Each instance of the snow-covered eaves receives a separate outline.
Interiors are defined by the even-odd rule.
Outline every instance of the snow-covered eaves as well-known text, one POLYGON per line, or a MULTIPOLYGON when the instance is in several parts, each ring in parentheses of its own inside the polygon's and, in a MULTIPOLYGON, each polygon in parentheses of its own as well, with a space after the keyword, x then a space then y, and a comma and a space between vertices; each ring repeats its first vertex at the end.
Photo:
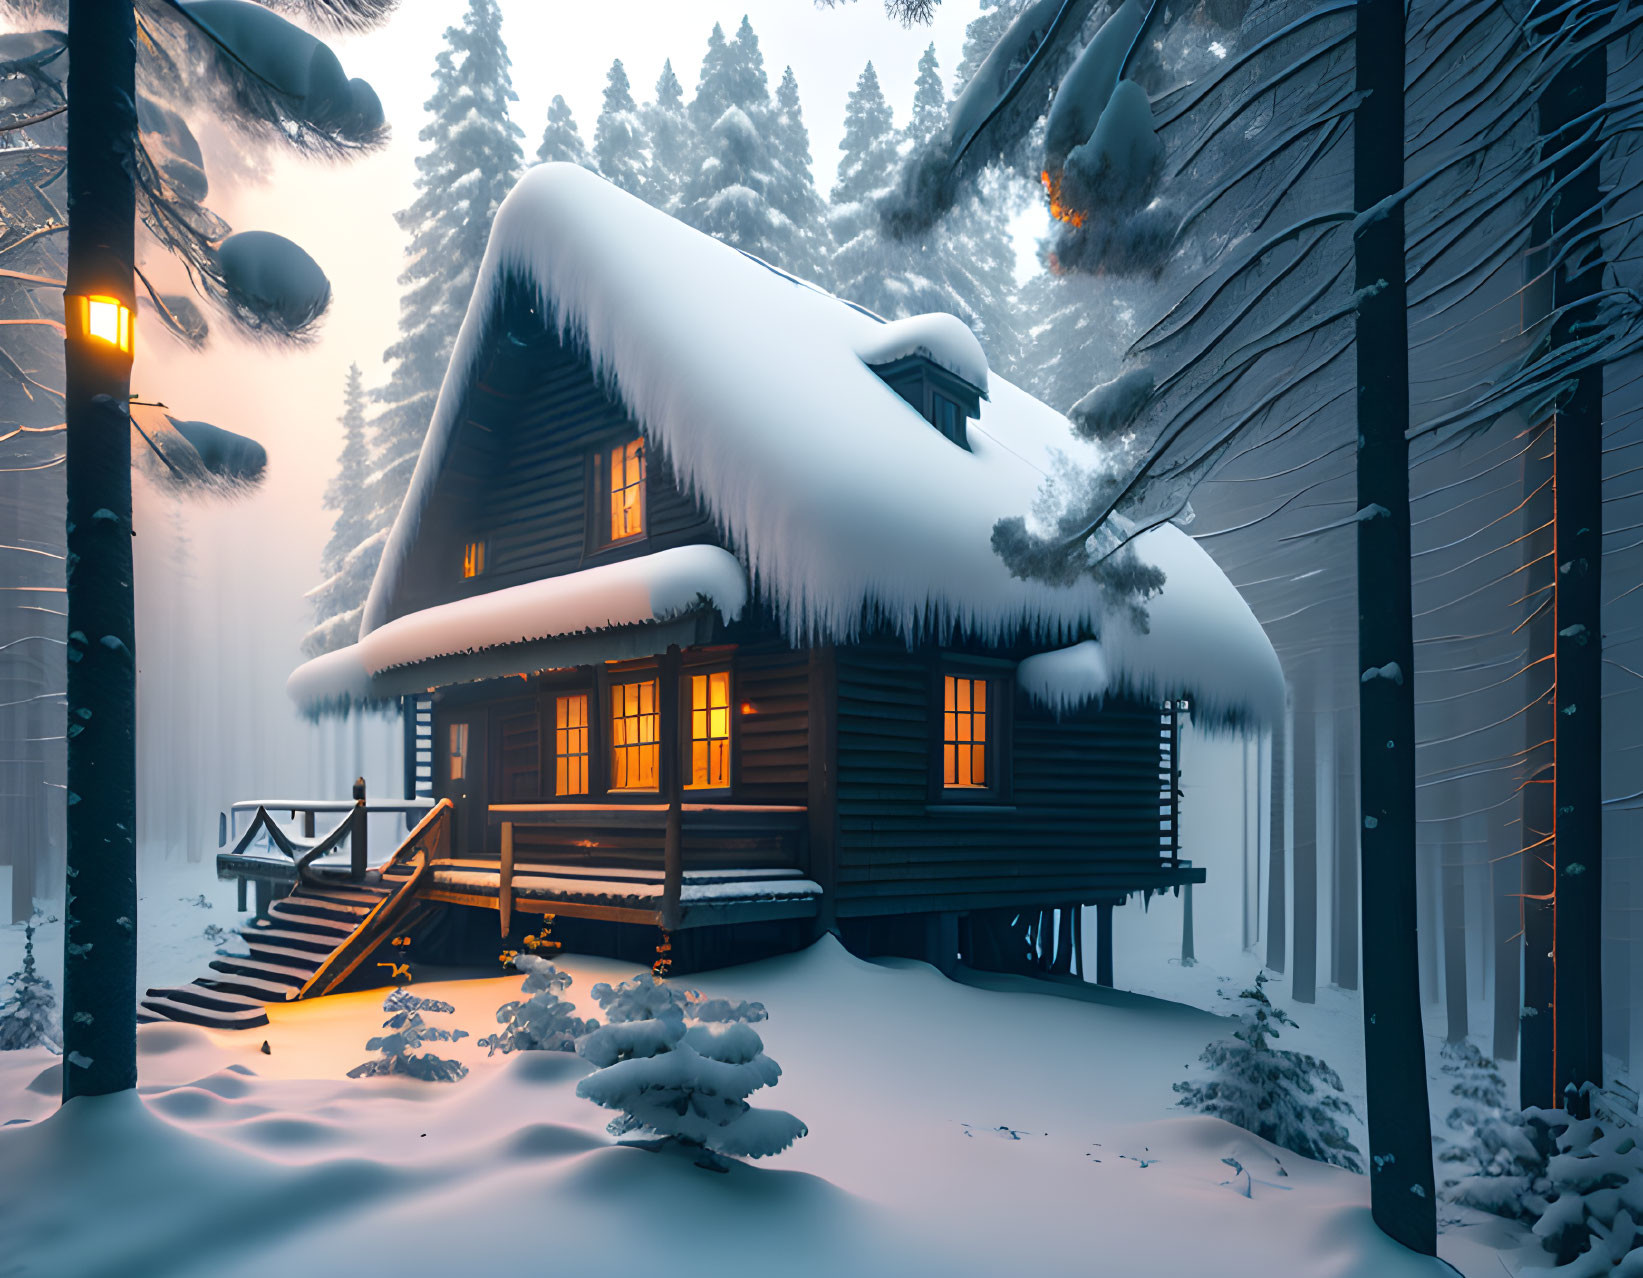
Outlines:
POLYGON ((290 676, 287 693, 311 713, 336 705, 381 699, 393 693, 381 676, 449 657, 517 647, 539 641, 671 621, 710 609, 727 623, 739 617, 748 599, 748 582, 736 557, 713 545, 688 545, 501 589, 410 613, 364 635, 359 642, 307 662, 290 676))
POLYGON ((1191 697, 1205 715, 1266 720, 1283 704, 1278 662, 1251 611, 1205 552, 1173 525, 1151 530, 1134 541, 1137 554, 1166 570, 1164 592, 1147 603, 1152 625, 1143 633, 1090 582, 1059 587, 1013 577, 991 546, 996 521, 1030 512, 1061 456, 1086 469, 1104 464, 1097 448, 1074 437, 1065 417, 987 370, 979 346, 953 317, 918 317, 892 325, 702 235, 574 165, 542 165, 528 172, 500 208, 420 458, 365 607, 362 647, 389 626, 407 560, 510 288, 527 289, 545 323, 588 352, 596 373, 716 523, 763 600, 795 643, 848 642, 883 624, 912 642, 961 634, 983 642, 1013 642, 1026 635, 1050 648, 1098 637, 1116 687, 1157 698, 1191 697), (989 397, 968 429, 968 451, 951 443, 871 370, 892 352, 922 354, 986 390, 989 397))

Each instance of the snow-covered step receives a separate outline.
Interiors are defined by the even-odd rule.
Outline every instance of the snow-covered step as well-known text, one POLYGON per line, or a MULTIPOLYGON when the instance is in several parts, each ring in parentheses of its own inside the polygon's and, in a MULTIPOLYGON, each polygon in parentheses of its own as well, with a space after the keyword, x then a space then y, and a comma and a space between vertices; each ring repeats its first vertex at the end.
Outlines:
POLYGON ((195 983, 207 989, 238 993, 263 1002, 287 1002, 297 987, 287 983, 244 974, 219 972, 215 975, 196 979, 195 983))
POLYGON ((329 939, 334 944, 347 937, 358 925, 359 918, 339 919, 320 915, 284 910, 278 902, 269 908, 268 918, 270 926, 284 930, 311 934, 329 939))
POLYGON ((147 997, 142 1002, 142 1008, 152 1013, 156 1013, 168 1020, 222 1029, 241 1029, 257 1027, 268 1023, 266 1012, 260 1004, 254 1007, 236 1010, 212 1009, 163 997, 147 997))
POLYGON ((246 975, 282 984, 293 989, 300 986, 312 976, 315 968, 309 965, 291 966, 253 957, 224 956, 210 961, 209 966, 212 970, 231 975, 246 975))
POLYGON ((219 1011, 233 1012, 254 1009, 262 1006, 262 1000, 236 993, 205 988, 197 982, 186 986, 148 989, 145 997, 151 999, 165 999, 219 1011))
POLYGON ((282 946, 292 951, 313 953, 321 956, 328 955, 347 934, 341 936, 321 934, 310 931, 301 931, 271 926, 251 926, 238 929, 254 952, 260 947, 265 948, 270 944, 282 946))
POLYGON ((294 947, 259 938, 252 929, 244 929, 242 933, 251 952, 251 958, 290 965, 294 969, 306 969, 303 979, 312 974, 330 951, 294 947))
POLYGON ((354 926, 371 911, 369 906, 310 899, 293 895, 276 902, 269 907, 269 917, 300 918, 354 926))

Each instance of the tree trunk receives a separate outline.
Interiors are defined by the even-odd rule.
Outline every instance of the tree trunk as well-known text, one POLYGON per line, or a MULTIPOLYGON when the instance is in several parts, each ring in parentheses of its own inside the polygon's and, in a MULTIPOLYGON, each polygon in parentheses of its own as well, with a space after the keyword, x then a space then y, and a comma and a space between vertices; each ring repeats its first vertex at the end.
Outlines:
POLYGON ((1291 972, 1291 996, 1295 1002, 1308 1004, 1316 1002, 1318 871, 1317 717, 1318 681, 1313 676, 1298 684, 1293 719, 1293 771, 1294 815, 1293 861, 1293 966, 1291 972))
MULTIPOLYGON (((69 615, 67 864, 63 1017, 63 1100, 130 1089, 136 1085, 135 680, 129 400, 130 356, 108 342, 78 334, 72 321, 66 341, 67 608, 69 615)), ((85 294, 110 295, 134 311, 135 22, 130 0, 71 0, 69 11, 68 151, 69 231, 67 289, 70 299, 85 294)))
MULTIPOLYGON (((1375 959, 1362 973, 1372 1218, 1389 1236, 1418 1253, 1435 1255, 1436 1225, 1430 1120, 1420 1002, 1416 924, 1416 857, 1414 676, 1408 447, 1408 338, 1403 205, 1397 202, 1355 229, 1357 402, 1358 598, 1361 805, 1364 817, 1361 883, 1363 916, 1376 922, 1375 959)), ((1405 6, 1402 0, 1361 0, 1357 6, 1356 79, 1363 99, 1355 115, 1355 207, 1361 212, 1377 207, 1403 188, 1405 6)))
POLYGON ((1347 704, 1337 708, 1334 718, 1336 776, 1335 803, 1336 912, 1333 952, 1332 979, 1342 989, 1357 990, 1359 978, 1359 840, 1358 791, 1355 764, 1357 748, 1356 717, 1347 704))
POLYGON ((1517 829, 1504 818, 1491 815, 1488 841, 1494 914, 1492 963, 1494 1017, 1492 1051, 1496 1061, 1517 1060, 1519 1051, 1519 1033, 1522 1002, 1521 971, 1523 941, 1522 930, 1523 908, 1519 855, 1512 855, 1520 846, 1517 829))
POLYGON ((1285 969, 1287 903, 1286 899, 1286 816, 1288 771, 1287 766, 1287 715, 1281 715, 1272 727, 1271 744, 1269 805, 1270 812, 1266 936, 1266 968, 1281 974, 1285 969))
MULTIPOLYGON (((1558 410, 1556 430, 1556 585, 1555 594, 1556 756, 1553 858, 1555 902, 1553 1092, 1560 1104, 1570 1089, 1602 1082, 1602 894, 1603 872, 1601 710, 1602 623, 1601 619, 1603 398, 1602 365, 1581 372, 1558 410)), ((1569 148, 1607 98, 1607 56, 1601 42, 1554 78, 1538 107, 1546 149, 1569 148)), ((1591 233, 1601 220, 1602 194, 1597 144, 1588 138, 1555 165, 1552 179, 1563 186, 1551 209, 1554 253, 1591 233)), ((1583 340, 1596 321, 1595 295, 1602 289, 1604 268, 1600 245, 1594 237, 1586 246, 1569 251, 1554 275, 1553 348, 1583 340)))
POLYGON ((1465 912, 1465 849, 1458 839, 1460 831, 1459 824, 1451 821, 1442 848, 1442 912, 1444 932, 1444 985, 1447 1020, 1447 1041, 1454 1044, 1464 1041, 1468 1035, 1467 938, 1465 912))

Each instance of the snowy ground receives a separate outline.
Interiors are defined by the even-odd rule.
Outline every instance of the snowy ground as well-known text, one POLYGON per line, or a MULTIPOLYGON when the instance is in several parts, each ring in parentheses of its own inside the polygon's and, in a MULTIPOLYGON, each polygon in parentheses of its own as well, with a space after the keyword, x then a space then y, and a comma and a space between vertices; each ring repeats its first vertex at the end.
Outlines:
MULTIPOLYGON (((963 987, 916 963, 862 963, 829 939, 801 954, 691 979, 706 992, 765 1000, 773 1016, 760 1030, 786 1075, 769 1100, 808 1122, 812 1134, 781 1158, 719 1176, 667 1155, 611 1147, 602 1112, 572 1094, 587 1066, 569 1054, 531 1053, 487 1059, 470 1037, 452 1048, 474 1071, 456 1085, 345 1078, 379 1018, 380 993, 342 996, 275 1010, 270 1028, 236 1035, 161 1024, 141 1029, 142 1096, 82 1101, 57 1112, 57 1062, 42 1050, 0 1056, 0 1253, 22 1274, 271 1275, 295 1271, 442 1274, 544 1267, 578 1273, 991 1274, 1008 1272, 1393 1278, 1446 1272, 1391 1245, 1368 1220, 1365 1179, 1301 1160, 1217 1121, 1173 1113, 1170 1085, 1223 1023, 1199 1011, 1120 996, 1108 1005, 963 987), (1252 1170, 1252 1196, 1237 1192, 1227 1156, 1252 1170)), ((431 1018, 484 1034, 519 978, 418 982, 418 992, 455 1002, 457 1015, 431 1018)), ((602 960, 568 958, 576 996, 631 969, 602 960)))

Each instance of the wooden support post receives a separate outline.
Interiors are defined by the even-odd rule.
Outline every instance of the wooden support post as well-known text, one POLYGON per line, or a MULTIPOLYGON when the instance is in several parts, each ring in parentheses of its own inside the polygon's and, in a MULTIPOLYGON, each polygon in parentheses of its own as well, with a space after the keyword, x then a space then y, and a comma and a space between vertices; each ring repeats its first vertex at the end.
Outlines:
POLYGON ((315 812, 310 809, 302 812, 301 828, 303 837, 312 840, 315 836, 316 831, 315 822, 315 812))
POLYGON ((1194 941, 1193 886, 1190 882, 1183 886, 1183 924, 1181 948, 1181 966, 1191 966, 1196 964, 1194 941))
POLYGON ((501 826, 501 841, 498 895, 500 932, 504 938, 510 933, 513 899, 514 843, 514 826, 512 822, 504 822, 501 826))
POLYGON ((682 769, 679 758, 680 742, 679 708, 680 704, 680 649, 672 644, 661 662, 659 695, 661 754, 661 782, 669 803, 664 834, 663 859, 663 887, 661 905, 661 929, 670 933, 678 928, 681 918, 682 880, 682 769))
POLYGON ((1112 923, 1113 905, 1111 901, 1097 902, 1097 957, 1096 984, 1111 988, 1113 985, 1112 923))
POLYGON ((349 834, 351 859, 350 876, 353 881, 362 881, 367 871, 367 828, 366 785, 363 778, 357 778, 353 788, 355 807, 352 817, 352 827, 349 834))
POLYGON ((247 909, 247 879, 242 875, 236 879, 236 889, 237 911, 243 914, 247 909))

